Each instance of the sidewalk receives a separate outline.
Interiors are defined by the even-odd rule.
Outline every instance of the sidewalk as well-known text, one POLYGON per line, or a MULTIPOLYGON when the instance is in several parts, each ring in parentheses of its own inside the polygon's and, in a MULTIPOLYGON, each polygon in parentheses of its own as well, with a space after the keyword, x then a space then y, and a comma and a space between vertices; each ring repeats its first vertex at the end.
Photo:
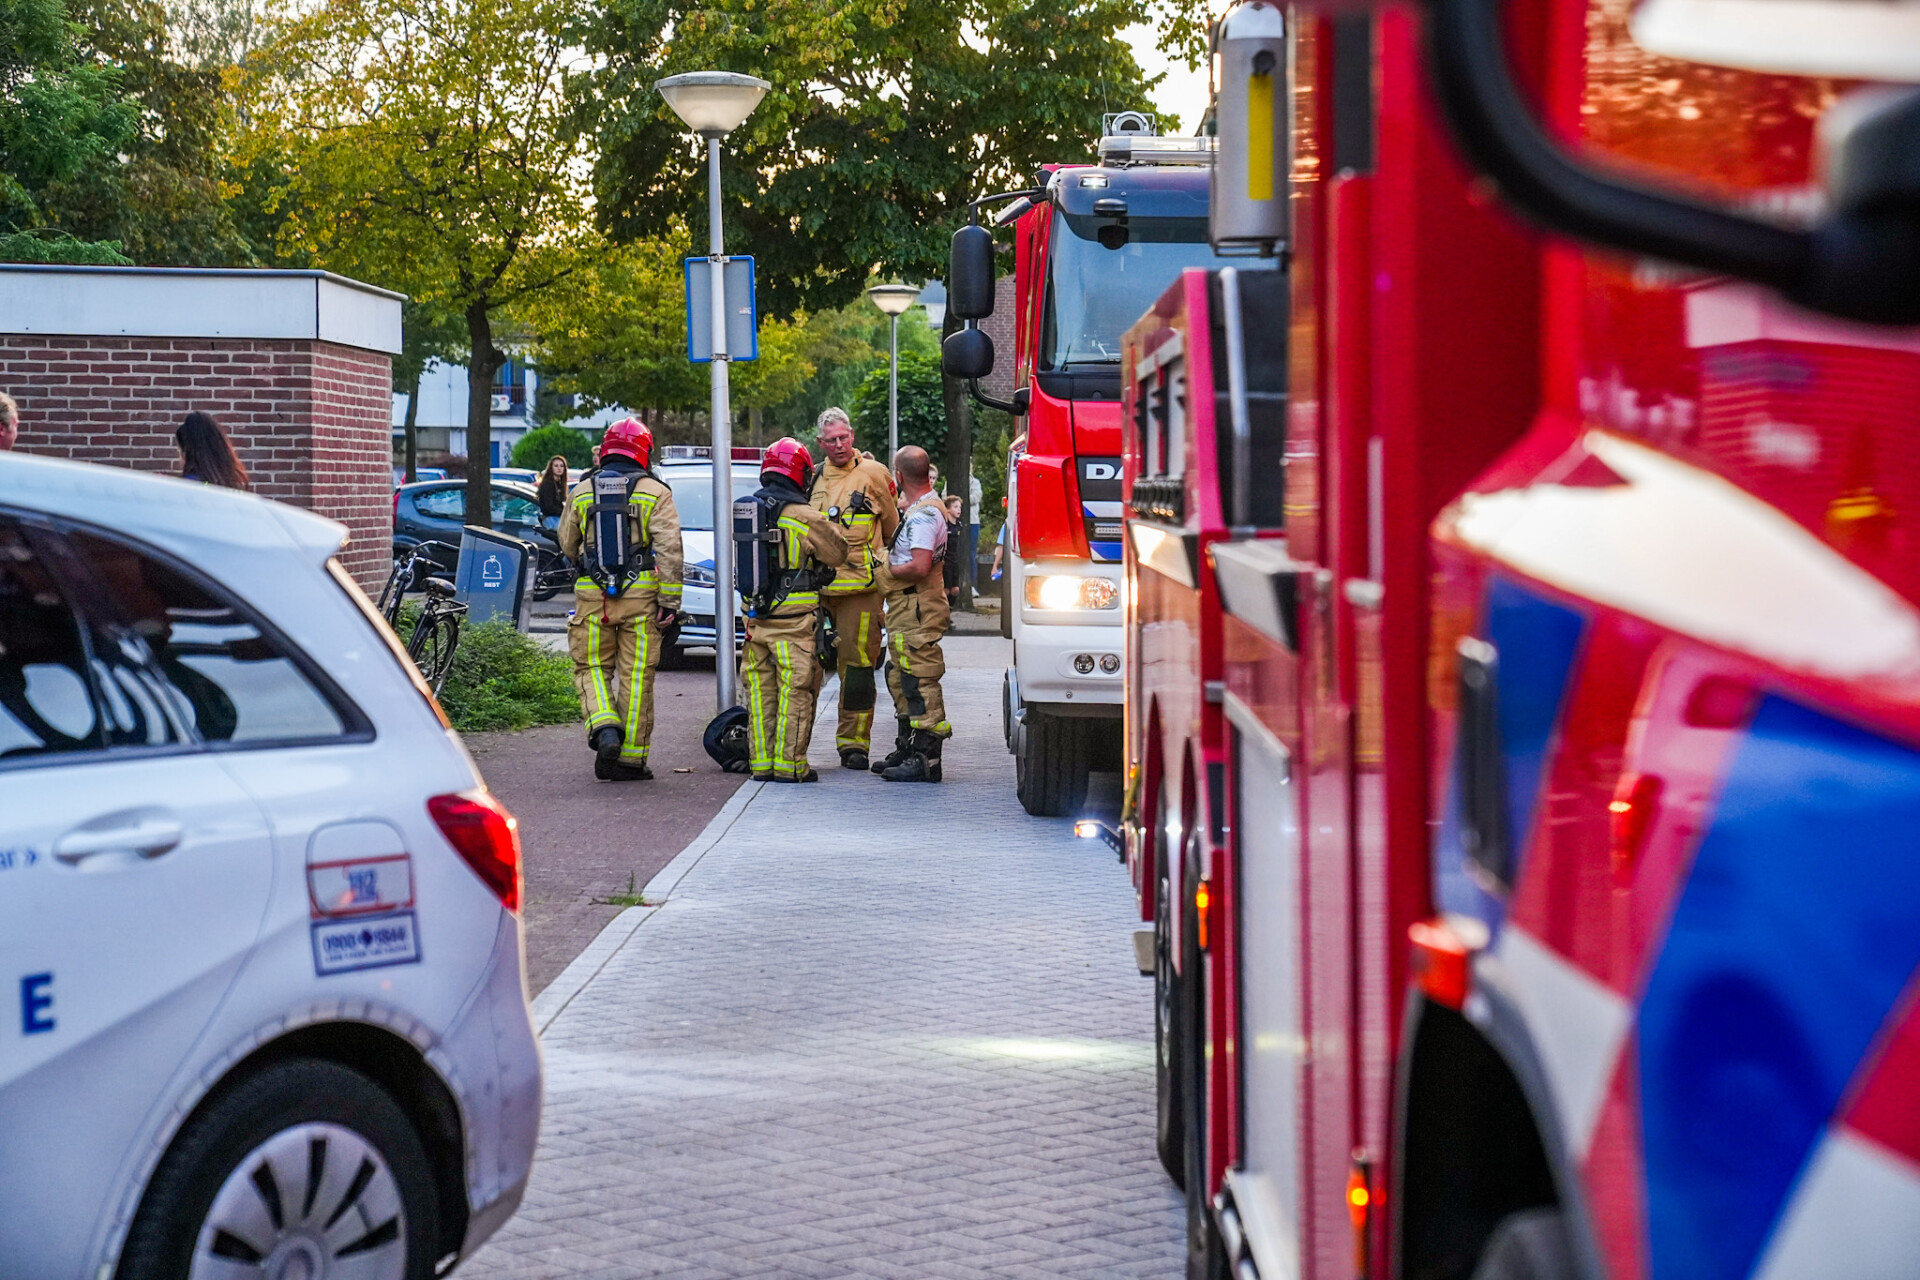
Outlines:
MULTIPOLYGON (((1182 1203, 1154 1159, 1151 989, 1133 966, 1131 892, 1105 846, 1072 838, 1067 822, 1033 820, 1019 811, 999 731, 1000 640, 955 637, 947 690, 956 733, 941 786, 896 786, 834 768, 814 787, 747 783, 696 841, 647 886, 653 906, 628 909, 535 1002, 549 1073, 540 1157, 521 1213, 459 1273, 468 1278, 675 1277, 1174 1277, 1184 1264, 1182 1203), (817 825, 832 818, 845 830, 829 837, 817 825)), ((831 759, 831 721, 816 732, 815 764, 831 759)))

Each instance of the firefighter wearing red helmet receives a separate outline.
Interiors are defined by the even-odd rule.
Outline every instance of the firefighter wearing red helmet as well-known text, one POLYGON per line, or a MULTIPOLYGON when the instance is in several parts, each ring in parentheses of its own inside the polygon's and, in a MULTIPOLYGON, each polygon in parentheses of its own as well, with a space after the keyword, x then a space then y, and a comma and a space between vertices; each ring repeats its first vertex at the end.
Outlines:
POLYGON ((822 675, 816 652, 816 629, 821 590, 848 557, 848 545, 840 530, 806 500, 813 458, 800 442, 788 436, 767 447, 761 463, 762 488, 754 495, 757 538, 742 545, 738 579, 745 603, 747 637, 741 660, 741 684, 750 719, 749 764, 755 779, 810 783, 818 778, 806 759, 822 675))
POLYGON ((653 433, 640 419, 627 418, 608 426, 602 438, 598 468, 570 490, 558 533, 560 550, 582 566, 575 587, 576 604, 568 624, 569 649, 598 779, 612 781, 652 779, 648 758, 654 718, 653 683, 665 634, 677 619, 682 593, 681 529, 670 488, 649 470, 653 433))

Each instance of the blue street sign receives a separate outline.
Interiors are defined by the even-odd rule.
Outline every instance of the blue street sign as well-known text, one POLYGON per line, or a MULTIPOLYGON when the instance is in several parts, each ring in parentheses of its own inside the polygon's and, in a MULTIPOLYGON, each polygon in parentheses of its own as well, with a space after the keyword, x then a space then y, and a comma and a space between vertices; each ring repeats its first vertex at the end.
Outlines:
MULTIPOLYGON (((750 256, 732 256, 727 259, 723 279, 726 299, 728 359, 733 362, 757 360, 757 304, 754 283, 754 259, 750 256)), ((712 360, 711 261, 704 256, 685 259, 685 279, 688 357, 691 362, 706 363, 712 360)))

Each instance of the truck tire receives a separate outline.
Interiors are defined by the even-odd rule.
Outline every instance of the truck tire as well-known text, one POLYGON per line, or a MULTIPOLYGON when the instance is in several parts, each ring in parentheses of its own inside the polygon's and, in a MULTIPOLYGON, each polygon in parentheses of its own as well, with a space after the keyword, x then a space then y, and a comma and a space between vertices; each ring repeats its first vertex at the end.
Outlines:
POLYGON ((229 1272, 273 1254, 301 1253, 313 1274, 332 1274, 342 1257, 361 1275, 394 1280, 430 1280, 440 1251, 436 1183, 423 1143, 399 1104, 368 1076, 333 1062, 296 1058, 271 1065, 218 1096, 187 1122, 154 1173, 123 1249, 117 1280, 175 1280, 229 1272))
MULTIPOLYGON (((1184 1115, 1185 1101, 1181 1091, 1180 993, 1172 959, 1171 919, 1172 895, 1168 880, 1167 860, 1161 850, 1156 873, 1154 998, 1156 1067, 1156 1149, 1161 1164, 1176 1187, 1184 1188, 1186 1172, 1184 1115)), ((1155 829, 1164 833, 1164 824, 1155 829)))
POLYGON ((1181 1184, 1185 1193, 1187 1238, 1186 1280, 1228 1280, 1226 1253, 1214 1224, 1207 1161, 1209 1115, 1206 1045, 1209 1033, 1196 903, 1199 861, 1196 836, 1189 831, 1183 859, 1183 887, 1178 907, 1182 914, 1183 939, 1181 944, 1182 974, 1176 996, 1180 1037, 1176 1051, 1182 1055, 1184 1177, 1181 1184))
POLYGON ((1565 1215, 1559 1208, 1548 1207, 1531 1209, 1508 1215, 1497 1224, 1473 1273, 1473 1280, 1574 1280, 1576 1273, 1565 1215))
POLYGON ((1032 816, 1049 817, 1070 816, 1076 813, 1085 801, 1089 783, 1091 746, 1088 730, 1092 722, 1083 718, 1052 716, 1029 704, 1026 710, 1023 739, 1026 752, 1016 755, 1017 795, 1024 809, 1032 816))

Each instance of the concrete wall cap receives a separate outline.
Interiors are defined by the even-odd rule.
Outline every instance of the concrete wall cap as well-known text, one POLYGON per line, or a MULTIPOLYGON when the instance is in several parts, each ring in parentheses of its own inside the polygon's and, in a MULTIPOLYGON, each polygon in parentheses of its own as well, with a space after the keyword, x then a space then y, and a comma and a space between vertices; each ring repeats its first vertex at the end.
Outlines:
POLYGON ((308 270, 109 267, 28 264, 0 264, 0 333, 93 337, 161 337, 230 340, 268 339, 320 341, 392 354, 401 350, 401 305, 406 296, 327 272, 308 270))

